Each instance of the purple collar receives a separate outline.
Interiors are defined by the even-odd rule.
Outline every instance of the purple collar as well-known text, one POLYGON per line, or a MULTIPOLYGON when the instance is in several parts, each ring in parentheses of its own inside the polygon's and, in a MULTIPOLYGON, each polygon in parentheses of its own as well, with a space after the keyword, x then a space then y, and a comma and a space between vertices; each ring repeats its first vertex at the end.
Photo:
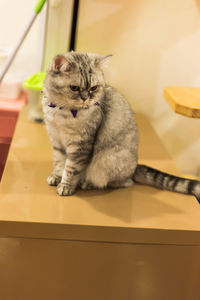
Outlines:
MULTIPOLYGON (((74 118, 76 118, 77 112, 77 110, 72 109, 70 110, 74 118)), ((52 108, 55 108, 57 106, 55 104, 51 102, 48 106, 52 108)), ((62 107, 58 108, 61 109, 62 109, 62 107)))
MULTIPOLYGON (((77 113, 78 111, 74 109, 72 109, 70 110, 74 118, 76 118, 77 113)), ((52 108, 55 108, 57 106, 55 104, 51 102, 48 106, 52 108)), ((94 104, 97 106, 101 105, 97 102, 94 104)), ((62 109, 64 107, 59 107, 59 109, 62 109)))

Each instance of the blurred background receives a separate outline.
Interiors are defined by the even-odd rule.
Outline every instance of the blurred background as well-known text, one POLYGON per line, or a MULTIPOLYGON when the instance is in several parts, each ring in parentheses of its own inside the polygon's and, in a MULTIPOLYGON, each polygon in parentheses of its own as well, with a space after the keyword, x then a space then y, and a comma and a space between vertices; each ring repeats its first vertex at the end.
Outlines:
MULTIPOLYGON (((121 91, 137 112, 147 115, 152 125, 170 154, 179 170, 185 174, 191 174, 200 176, 200 120, 188 118, 173 112, 164 99, 163 92, 165 87, 173 85, 200 87, 200 0, 114 0, 79 0, 79 9, 75 50, 80 51, 104 54, 114 54, 110 66, 105 72, 107 82, 121 91)), ((4 81, 22 82, 31 74, 46 69, 50 60, 55 54, 68 51, 70 40, 70 29, 72 16, 73 0, 49 1, 49 9, 45 7, 31 29, 4 81), (47 23, 46 18, 47 10, 52 22, 47 23)), ((0 0, 0 47, 1 51, 0 68, 4 60, 5 52, 12 49, 23 29, 37 1, 33 0, 0 0)))

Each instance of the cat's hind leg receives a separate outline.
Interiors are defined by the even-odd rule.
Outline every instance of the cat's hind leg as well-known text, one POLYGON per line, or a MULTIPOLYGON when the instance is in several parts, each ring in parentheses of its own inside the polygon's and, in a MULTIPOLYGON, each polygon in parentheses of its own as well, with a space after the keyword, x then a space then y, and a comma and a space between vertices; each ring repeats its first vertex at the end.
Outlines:
POLYGON ((108 183, 108 187, 111 188, 127 188, 133 186, 134 184, 133 180, 130 178, 120 181, 115 181, 108 183))
MULTIPOLYGON (((133 180, 130 178, 120 181, 117 181, 109 182, 106 187, 107 188, 115 189, 120 188, 127 188, 133 186, 134 184, 133 180)), ((85 181, 80 184, 80 188, 83 190, 89 190, 100 189, 99 187, 95 186, 90 182, 86 181, 85 181)), ((103 189, 102 187, 101 189, 103 189)))
POLYGON ((121 150, 116 152, 111 149, 107 150, 107 149, 94 156, 86 171, 85 178, 85 182, 89 184, 89 183, 98 188, 102 189, 108 187, 114 187, 112 188, 121 187, 128 187, 133 185, 133 181, 131 179, 133 173, 136 167, 137 163, 136 159, 134 159, 131 153, 126 149, 121 150))
POLYGON ((47 177, 47 181, 48 185, 52 186, 56 186, 61 182, 61 178, 63 177, 57 175, 53 173, 51 174, 47 177))
POLYGON ((94 186, 91 182, 85 181, 84 181, 79 184, 81 185, 79 185, 82 190, 89 190, 98 189, 98 188, 94 186))

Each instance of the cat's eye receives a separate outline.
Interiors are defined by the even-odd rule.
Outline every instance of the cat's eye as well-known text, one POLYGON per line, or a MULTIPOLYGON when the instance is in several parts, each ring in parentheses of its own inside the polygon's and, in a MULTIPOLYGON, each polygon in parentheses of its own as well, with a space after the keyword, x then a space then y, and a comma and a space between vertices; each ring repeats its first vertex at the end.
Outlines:
POLYGON ((79 86, 71 85, 70 84, 70 89, 73 91, 79 91, 79 86))
POLYGON ((97 85, 92 87, 91 86, 90 91, 94 92, 93 91, 97 90, 98 86, 97 85))

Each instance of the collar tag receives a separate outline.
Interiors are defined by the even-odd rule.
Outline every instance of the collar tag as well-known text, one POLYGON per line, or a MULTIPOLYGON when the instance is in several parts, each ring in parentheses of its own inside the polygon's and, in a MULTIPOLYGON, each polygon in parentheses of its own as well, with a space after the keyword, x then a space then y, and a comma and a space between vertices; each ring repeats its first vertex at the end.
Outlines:
POLYGON ((52 108, 55 108, 57 106, 55 104, 51 102, 48 106, 52 108))
POLYGON ((71 112, 74 118, 75 118, 77 114, 77 110, 71 109, 71 112))

